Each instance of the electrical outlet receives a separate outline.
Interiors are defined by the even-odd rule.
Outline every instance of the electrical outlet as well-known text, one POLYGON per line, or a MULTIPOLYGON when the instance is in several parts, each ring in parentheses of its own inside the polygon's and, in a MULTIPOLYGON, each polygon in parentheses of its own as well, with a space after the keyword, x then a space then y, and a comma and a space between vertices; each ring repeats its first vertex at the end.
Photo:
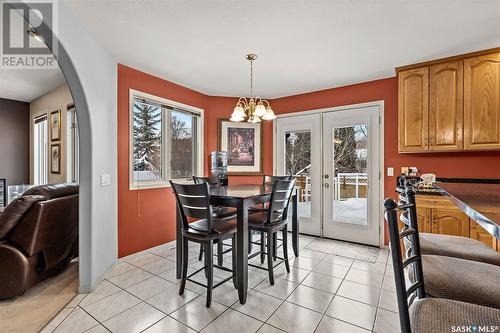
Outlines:
POLYGON ((394 168, 392 167, 388 167, 387 170, 387 176, 394 176, 394 168))

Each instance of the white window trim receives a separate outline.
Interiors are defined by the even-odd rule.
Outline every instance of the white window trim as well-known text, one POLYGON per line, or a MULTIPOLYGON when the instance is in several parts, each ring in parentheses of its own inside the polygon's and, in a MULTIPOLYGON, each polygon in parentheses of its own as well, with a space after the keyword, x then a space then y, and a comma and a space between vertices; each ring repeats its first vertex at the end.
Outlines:
MULTIPOLYGON (((197 167, 197 176, 202 176, 204 172, 204 110, 196 107, 160 97, 133 89, 129 89, 129 126, 128 130, 129 140, 129 190, 137 190, 170 187, 168 176, 165 174, 165 180, 152 181, 147 183, 135 183, 133 176, 133 166, 134 162, 133 157, 133 109, 134 97, 137 97, 152 100, 157 102, 174 108, 178 108, 198 114, 201 120, 197 122, 197 131, 198 135, 197 142, 198 146, 196 159, 197 167)), ((165 139, 169 137, 170 119, 170 111, 164 122, 169 126, 162 126, 162 135, 165 139)), ((164 153, 164 158, 163 162, 167 169, 170 164, 170 153, 164 153)), ((176 182, 182 182, 182 179, 176 179, 176 182)), ((162 151, 166 146, 162 143, 162 151)), ((164 172, 167 172, 165 168, 164 172)))

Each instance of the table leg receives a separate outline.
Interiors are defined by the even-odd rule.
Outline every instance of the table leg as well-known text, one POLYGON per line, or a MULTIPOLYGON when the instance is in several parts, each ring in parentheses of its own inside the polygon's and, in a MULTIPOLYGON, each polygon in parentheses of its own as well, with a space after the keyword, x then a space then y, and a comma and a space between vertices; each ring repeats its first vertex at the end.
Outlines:
POLYGON ((237 208, 237 240, 236 244, 237 258, 237 280, 239 299, 241 304, 246 304, 248 281, 248 208, 248 204, 245 200, 241 200, 237 208))
POLYGON ((293 251, 296 257, 300 256, 299 255, 299 233, 298 212, 298 194, 296 191, 295 193, 292 197, 293 202, 292 219, 292 229, 293 227, 292 236, 292 243, 293 251))
POLYGON ((181 229, 182 225, 181 216, 178 205, 176 205, 177 209, 176 210, 176 275, 177 279, 181 279, 182 267, 182 252, 181 229))

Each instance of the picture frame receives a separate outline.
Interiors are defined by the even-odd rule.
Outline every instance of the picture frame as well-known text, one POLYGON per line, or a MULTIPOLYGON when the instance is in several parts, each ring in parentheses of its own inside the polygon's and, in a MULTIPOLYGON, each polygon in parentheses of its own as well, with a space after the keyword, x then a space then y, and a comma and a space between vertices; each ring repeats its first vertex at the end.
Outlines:
POLYGON ((49 118, 50 124, 50 133, 51 141, 60 141, 61 139, 61 114, 60 110, 57 110, 50 113, 50 120, 49 118))
POLYGON ((262 156, 263 132, 261 123, 233 122, 226 118, 220 118, 218 122, 219 135, 218 146, 219 151, 226 151, 228 156, 228 175, 262 175, 263 170, 262 165, 262 156))
POLYGON ((60 142, 55 144, 51 144, 50 149, 50 157, 51 173, 54 174, 60 174, 61 172, 61 146, 60 142))
POLYGON ((0 208, 3 208, 7 206, 7 186, 6 179, 4 178, 0 178, 0 208))

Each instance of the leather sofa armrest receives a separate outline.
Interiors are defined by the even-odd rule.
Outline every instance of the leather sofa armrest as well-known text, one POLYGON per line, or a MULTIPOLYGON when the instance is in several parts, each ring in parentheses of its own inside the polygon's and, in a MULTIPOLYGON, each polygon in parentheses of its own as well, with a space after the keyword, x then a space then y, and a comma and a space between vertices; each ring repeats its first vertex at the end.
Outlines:
POLYGON ((0 242, 0 298, 10 298, 24 294, 36 281, 36 271, 37 257, 26 257, 24 253, 14 245, 8 242, 0 242))

